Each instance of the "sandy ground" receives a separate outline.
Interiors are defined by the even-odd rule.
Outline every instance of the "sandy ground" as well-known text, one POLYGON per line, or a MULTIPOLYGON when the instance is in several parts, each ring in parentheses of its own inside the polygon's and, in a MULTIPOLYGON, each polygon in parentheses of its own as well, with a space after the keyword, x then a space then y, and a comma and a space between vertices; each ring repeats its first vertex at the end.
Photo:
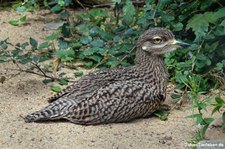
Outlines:
MULTIPOLYGON (((183 148, 187 148, 187 143, 193 137, 197 130, 197 127, 193 126, 194 120, 183 118, 186 116, 192 114, 191 110, 187 111, 183 110, 191 103, 184 104, 179 110, 177 109, 172 110, 167 121, 161 121, 158 117, 153 117, 145 119, 141 119, 126 123, 111 124, 94 126, 85 126, 77 125, 67 122, 35 123, 25 123, 22 117, 47 105, 47 98, 51 96, 54 93, 41 81, 45 78, 31 74, 7 70, 7 68, 16 68, 16 66, 10 63, 0 64, 0 76, 6 76, 6 81, 2 84, 0 84, 0 149, 22 149, 26 148, 33 149, 46 149, 50 148, 57 149, 67 149, 71 148, 76 149, 133 149, 166 148, 173 148, 178 149, 183 148)), ((28 20, 29 24, 25 26, 15 27, 12 26, 7 23, 9 19, 18 17, 17 13, 10 11, 0 11, 0 41, 8 37, 10 42, 14 43, 27 41, 30 36, 40 41, 53 32, 49 30, 43 29, 43 23, 55 18, 55 15, 43 15, 42 13, 28 14, 28 20)), ((211 129, 210 131, 209 139, 221 139, 225 140, 225 135, 217 130, 211 129)), ((168 95, 167 103, 173 107, 171 100, 168 95)))

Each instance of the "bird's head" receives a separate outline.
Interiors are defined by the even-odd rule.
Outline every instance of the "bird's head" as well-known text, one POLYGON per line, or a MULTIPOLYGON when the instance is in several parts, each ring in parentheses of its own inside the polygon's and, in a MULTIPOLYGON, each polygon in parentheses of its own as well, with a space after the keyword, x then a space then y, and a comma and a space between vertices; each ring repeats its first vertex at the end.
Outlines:
POLYGON ((173 34, 170 30, 163 28, 152 28, 154 29, 150 29, 145 32, 139 38, 137 44, 137 48, 140 50, 142 50, 150 53, 156 55, 162 55, 168 52, 175 50, 180 47, 185 47, 189 46, 189 44, 176 40, 173 34))

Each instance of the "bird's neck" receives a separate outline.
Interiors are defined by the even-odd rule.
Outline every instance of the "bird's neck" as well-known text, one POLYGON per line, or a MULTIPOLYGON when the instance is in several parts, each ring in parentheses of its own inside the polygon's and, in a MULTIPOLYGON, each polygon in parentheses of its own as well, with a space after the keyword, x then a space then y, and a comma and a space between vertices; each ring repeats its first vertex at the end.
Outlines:
POLYGON ((144 77, 145 81, 150 83, 155 82, 158 93, 164 95, 166 91, 167 82, 168 78, 168 72, 165 66, 162 55, 153 55, 148 52, 142 51, 144 50, 140 50, 136 52, 136 57, 135 61, 136 65, 135 67, 141 72, 144 73, 144 77))
POLYGON ((151 69, 155 67, 160 67, 165 68, 165 65, 163 61, 163 56, 161 55, 155 55, 145 51, 141 50, 137 50, 136 53, 135 64, 138 65, 139 65, 147 67, 147 69, 151 69))

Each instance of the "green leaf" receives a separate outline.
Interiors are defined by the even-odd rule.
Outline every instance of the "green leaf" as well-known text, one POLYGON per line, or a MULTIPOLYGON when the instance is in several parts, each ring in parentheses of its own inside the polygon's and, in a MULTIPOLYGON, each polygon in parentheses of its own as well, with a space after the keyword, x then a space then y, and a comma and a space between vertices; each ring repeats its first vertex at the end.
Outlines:
POLYGON ((203 119, 202 114, 198 114, 196 118, 197 118, 196 125, 200 125, 199 124, 201 125, 203 123, 203 119))
POLYGON ((176 23, 173 25, 174 31, 181 31, 183 28, 183 24, 179 22, 177 23, 176 23))
POLYGON ((79 42, 77 41, 71 41, 71 43, 69 45, 73 48, 79 48, 83 45, 79 42))
POLYGON ((200 114, 193 114, 185 117, 186 118, 196 118, 202 115, 200 114))
POLYGON ((58 12, 62 10, 62 7, 60 5, 56 5, 52 7, 51 10, 51 11, 56 12, 58 12))
POLYGON ((40 44, 38 48, 39 49, 43 49, 48 48, 51 44, 47 42, 44 42, 40 44))
POLYGON ((136 10, 132 2, 133 1, 127 0, 126 0, 125 5, 123 8, 124 17, 123 18, 126 23, 126 24, 131 25, 129 24, 133 23, 134 19, 134 15, 136 14, 136 10))
POLYGON ((47 84, 54 81, 52 80, 54 79, 44 79, 42 82, 45 84, 47 84))
POLYGON ((106 63, 110 68, 114 68, 118 63, 118 60, 114 60, 112 59, 106 62, 106 63))
POLYGON ((65 53, 63 54, 68 55, 74 55, 75 54, 74 50, 70 49, 69 50, 65 50, 65 53))
POLYGON ((200 103, 199 106, 199 110, 200 108, 206 111, 207 113, 206 104, 204 103, 200 103))
POLYGON ((211 103, 211 101, 214 96, 210 96, 210 97, 205 98, 203 102, 203 103, 207 104, 211 103))
POLYGON ((36 40, 30 37, 30 45, 31 45, 33 50, 36 49, 37 49, 38 43, 36 40))
POLYGON ((174 20, 176 18, 172 15, 174 14, 166 14, 162 13, 162 18, 164 22, 170 22, 174 20))
POLYGON ((102 55, 102 53, 103 55, 105 51, 104 50, 104 49, 96 47, 92 47, 94 48, 90 48, 82 51, 82 54, 85 56, 89 56, 95 54, 93 53, 98 53, 102 55))
POLYGON ((181 95, 176 93, 172 93, 174 94, 171 94, 171 98, 173 99, 177 99, 181 97, 181 95))
POLYGON ((17 7, 16 10, 18 13, 22 13, 27 11, 27 8, 24 6, 19 6, 21 7, 17 7))
POLYGON ((33 55, 32 60, 34 63, 38 63, 40 60, 40 58, 36 56, 34 56, 33 55))
POLYGON ((101 57, 97 55, 92 55, 87 58, 91 59, 94 60, 94 61, 99 63, 101 61, 101 57))
POLYGON ((62 0, 64 1, 64 5, 66 6, 70 6, 68 5, 73 4, 72 0, 62 0))
POLYGON ((220 105, 225 105, 225 102, 220 96, 216 96, 215 98, 216 102, 220 105))
POLYGON ((68 85, 68 81, 63 79, 61 79, 60 81, 59 79, 59 84, 62 85, 68 85))
POLYGON ((17 19, 11 19, 8 23, 14 26, 18 26, 19 24, 19 20, 17 19))
POLYGON ((67 49, 68 47, 68 43, 62 40, 59 40, 58 44, 59 42, 59 48, 63 49, 67 49))
POLYGON ((60 34, 59 33, 55 33, 51 35, 47 37, 46 36, 46 40, 55 40, 59 38, 60 36, 60 34))
POLYGON ((21 17, 20 20, 21 24, 25 24, 26 22, 26 16, 25 15, 21 17))
POLYGON ((64 72, 63 72, 59 74, 59 78, 60 76, 61 78, 67 74, 64 72))
POLYGON ((91 42, 92 41, 92 37, 90 36, 83 36, 80 38, 80 42, 85 45, 91 42))
POLYGON ((52 91, 57 92, 61 91, 61 88, 59 86, 53 85, 48 86, 50 87, 52 91))
POLYGON ((70 49, 69 50, 65 49, 59 49, 61 50, 57 50, 55 53, 56 57, 60 59, 65 62, 68 61, 72 61, 74 58, 73 57, 75 54, 74 50, 70 49))
POLYGON ((209 126, 210 125, 204 125, 200 130, 199 134, 200 133, 201 140, 204 139, 205 133, 209 126))
POLYGON ((100 39, 96 39, 98 40, 93 40, 90 44, 94 47, 103 47, 104 43, 104 41, 100 39))
POLYGON ((83 71, 77 71, 79 72, 75 72, 74 75, 77 77, 79 77, 83 76, 84 72, 83 74, 83 71))
POLYGON ((91 61, 87 62, 82 63, 87 67, 89 68, 93 66, 93 62, 91 61))
POLYGON ((6 42, 0 42, 0 49, 5 49, 5 51, 8 47, 8 43, 6 42))
POLYGON ((204 19, 208 22, 210 23, 214 23, 217 19, 215 16, 215 13, 213 12, 205 12, 203 15, 204 19))
POLYGON ((204 122, 208 125, 212 123, 214 120, 213 118, 204 118, 204 122))
POLYGON ((65 4, 64 0, 58 0, 58 2, 56 2, 60 5, 59 6, 63 7, 65 4))
POLYGON ((218 110, 222 107, 218 105, 217 106, 216 105, 212 111, 212 116, 215 112, 220 111, 218 110))
POLYGON ((221 19, 219 18, 225 17, 225 7, 222 8, 220 8, 216 13, 215 11, 214 17, 217 19, 221 19))
POLYGON ((61 31, 64 37, 68 37, 67 38, 71 36, 70 27, 71 26, 67 23, 64 23, 62 27, 61 31))
POLYGON ((177 71, 175 76, 176 80, 180 83, 184 83, 188 82, 187 76, 184 74, 181 73, 183 72, 177 71))
POLYGON ((224 29, 225 32, 225 19, 220 23, 220 27, 221 25, 224 29))
POLYGON ((107 41, 112 40, 114 35, 110 34, 112 33, 106 32, 101 31, 100 33, 99 31, 99 36, 100 36, 102 40, 107 41))
POLYGON ((121 0, 111 0, 115 3, 116 3, 120 4, 121 2, 121 0))
POLYGON ((201 4, 200 9, 204 11, 205 9, 209 7, 214 3, 216 2, 212 0, 205 0, 201 2, 201 4))
POLYGON ((101 55, 104 56, 107 52, 107 50, 102 48, 98 48, 96 52, 101 55))
POLYGON ((186 30, 191 29, 193 30, 196 36, 197 41, 198 40, 204 36, 205 36, 207 31, 208 31, 209 24, 207 20, 205 18, 203 14, 198 14, 194 15, 190 20, 189 18, 188 23, 186 27, 186 30))
POLYGON ((224 66, 222 63, 217 63, 216 66, 216 70, 222 70, 224 66))
POLYGON ((88 13, 93 17, 108 17, 108 14, 106 10, 102 9, 93 9, 88 13))
POLYGON ((193 109, 198 107, 194 105, 193 105, 191 106, 190 106, 184 109, 184 110, 188 110, 193 109))
POLYGON ((153 114, 160 118, 160 120, 164 121, 168 120, 168 118, 169 112, 160 110, 158 110, 153 113, 153 114))

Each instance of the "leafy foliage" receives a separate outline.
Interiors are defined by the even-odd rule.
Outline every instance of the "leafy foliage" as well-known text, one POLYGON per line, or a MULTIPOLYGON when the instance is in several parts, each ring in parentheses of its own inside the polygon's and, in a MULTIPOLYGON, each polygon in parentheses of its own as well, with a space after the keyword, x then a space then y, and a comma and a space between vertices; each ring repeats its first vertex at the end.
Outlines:
MULTIPOLYGON (((204 115, 202 111, 208 112, 207 110, 207 106, 213 106, 212 115, 216 112, 220 112, 220 110, 225 108, 225 101, 221 98, 220 94, 219 94, 205 98, 206 99, 200 100, 198 99, 200 94, 193 94, 193 93, 188 95, 192 100, 193 98, 193 105, 187 108, 187 110, 191 110, 196 109, 198 112, 194 114, 188 116, 185 118, 189 118, 196 119, 196 125, 202 126, 201 127, 197 134, 193 137, 192 142, 192 143, 196 143, 204 139, 204 136, 209 126, 214 120, 214 118, 210 117, 204 117, 204 115), (215 99, 215 101, 213 104, 213 99, 215 99)), ((222 128, 225 128, 225 112, 223 112, 222 115, 223 124, 222 128)))
POLYGON ((213 97, 209 97, 204 99, 203 101, 199 100, 199 95, 201 94, 195 94, 191 93, 193 94, 189 94, 189 96, 193 101, 193 105, 186 109, 196 109, 198 112, 194 114, 185 117, 188 118, 196 119, 196 125, 200 125, 201 127, 197 134, 194 137, 192 141, 195 143, 199 142, 199 141, 204 139, 204 134, 205 136, 206 131, 209 126, 214 120, 212 117, 207 117, 205 118, 203 113, 202 112, 203 109, 206 113, 207 111, 207 106, 210 105, 211 101, 213 97))

